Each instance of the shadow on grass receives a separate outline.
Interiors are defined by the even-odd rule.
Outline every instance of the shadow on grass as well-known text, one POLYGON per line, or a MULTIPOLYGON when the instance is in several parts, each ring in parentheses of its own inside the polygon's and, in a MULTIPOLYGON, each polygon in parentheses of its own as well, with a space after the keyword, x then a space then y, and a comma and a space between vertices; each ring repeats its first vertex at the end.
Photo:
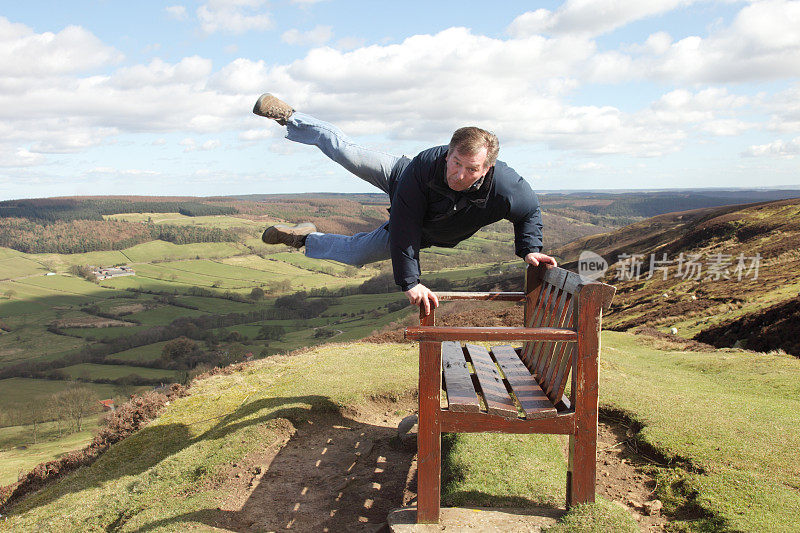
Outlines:
MULTIPOLYGON (((77 492, 98 487, 125 476, 135 477, 128 489, 136 493, 138 483, 147 484, 146 471, 199 442, 237 438, 236 431, 260 424, 270 428, 264 436, 264 446, 256 448, 235 464, 225 463, 209 466, 210 476, 203 465, 185 465, 168 491, 217 492, 224 495, 215 507, 204 508, 139 525, 138 531, 183 530, 189 522, 236 531, 271 530, 290 528, 302 531, 348 531, 377 526, 385 522, 390 509, 402 506, 414 454, 403 447, 398 438, 396 426, 364 423, 342 414, 338 406, 327 397, 310 395, 306 396, 272 398, 254 401, 219 419, 211 428, 194 437, 190 436, 189 426, 170 424, 147 427, 111 448, 89 468, 83 468, 65 477, 49 489, 20 502, 12 512, 24 512, 53 503, 66 492, 77 492), (184 471, 191 466, 198 466, 197 473, 184 471)), ((114 496, 122 499, 120 507, 101 518, 99 526, 111 531, 132 529, 138 513, 134 501, 126 502, 124 493, 114 496)))
POLYGON ((402 446, 395 425, 380 425, 365 423, 343 415, 336 404, 323 396, 265 399, 253 403, 228 416, 198 438, 218 439, 244 426, 283 418, 291 421, 293 432, 277 451, 266 451, 259 457, 248 456, 238 464, 239 472, 222 483, 226 499, 218 508, 200 510, 152 522, 136 530, 143 532, 161 529, 179 530, 193 522, 234 531, 294 529, 300 531, 349 531, 365 529, 373 530, 385 522, 389 511, 404 504, 403 500, 414 454, 402 446), (265 417, 247 418, 263 409, 272 409, 287 404, 299 404, 295 407, 278 408, 265 417))

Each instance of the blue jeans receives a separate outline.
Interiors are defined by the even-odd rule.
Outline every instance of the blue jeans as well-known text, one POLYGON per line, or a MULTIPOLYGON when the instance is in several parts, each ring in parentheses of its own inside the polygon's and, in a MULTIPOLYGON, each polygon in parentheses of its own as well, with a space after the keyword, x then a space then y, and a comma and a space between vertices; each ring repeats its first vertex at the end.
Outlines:
MULTIPOLYGON (((294 112, 287 122, 287 139, 300 143, 317 146, 325 155, 355 175, 389 194, 389 179, 393 167, 401 157, 365 148, 354 143, 339 129, 331 124, 302 113, 294 112)), ((312 258, 333 260, 343 263, 358 266, 390 258, 388 220, 375 230, 348 236, 315 232, 308 235, 306 239, 305 255, 312 258)))

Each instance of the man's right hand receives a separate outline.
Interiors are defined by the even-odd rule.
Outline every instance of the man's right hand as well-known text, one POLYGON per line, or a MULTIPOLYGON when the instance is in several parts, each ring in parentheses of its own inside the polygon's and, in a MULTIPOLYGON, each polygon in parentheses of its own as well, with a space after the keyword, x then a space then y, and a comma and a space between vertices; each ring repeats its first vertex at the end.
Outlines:
POLYGON ((429 289, 420 283, 405 292, 411 304, 417 305, 423 310, 426 316, 430 313, 432 303, 434 309, 439 305, 437 296, 429 289))

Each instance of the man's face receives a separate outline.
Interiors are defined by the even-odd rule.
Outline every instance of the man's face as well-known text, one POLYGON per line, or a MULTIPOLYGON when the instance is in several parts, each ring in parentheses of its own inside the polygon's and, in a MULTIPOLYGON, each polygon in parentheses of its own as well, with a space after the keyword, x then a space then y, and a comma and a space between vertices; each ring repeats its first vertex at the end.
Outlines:
POLYGON ((448 153, 446 160, 446 180, 449 187, 455 191, 464 191, 470 187, 488 172, 489 167, 486 163, 487 155, 487 147, 482 147, 476 154, 464 154, 457 150, 448 153))

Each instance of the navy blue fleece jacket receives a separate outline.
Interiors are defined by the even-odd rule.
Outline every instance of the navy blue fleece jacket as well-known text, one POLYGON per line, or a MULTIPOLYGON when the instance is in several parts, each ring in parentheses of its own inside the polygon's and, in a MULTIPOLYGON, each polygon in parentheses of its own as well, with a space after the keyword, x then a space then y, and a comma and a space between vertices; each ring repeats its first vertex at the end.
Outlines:
POLYGON ((527 182, 503 162, 499 161, 491 168, 478 189, 458 192, 449 188, 445 179, 447 146, 440 146, 423 151, 411 160, 403 158, 394 166, 390 182, 390 245, 395 281, 405 291, 419 283, 420 273, 419 253, 421 248, 432 246, 452 247, 471 236, 483 227, 506 218, 513 223, 515 236, 515 253, 520 257, 542 250, 542 226, 540 209, 537 197, 527 182))

